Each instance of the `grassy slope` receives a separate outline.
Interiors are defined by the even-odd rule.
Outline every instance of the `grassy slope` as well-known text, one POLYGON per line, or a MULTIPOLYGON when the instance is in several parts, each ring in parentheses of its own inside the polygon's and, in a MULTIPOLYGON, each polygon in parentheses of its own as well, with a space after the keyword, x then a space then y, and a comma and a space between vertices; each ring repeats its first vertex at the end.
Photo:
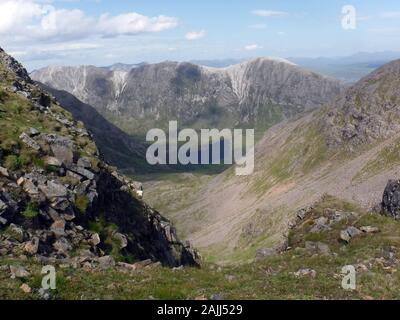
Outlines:
POLYGON ((137 179, 144 182, 145 200, 153 207, 167 215, 177 228, 180 237, 185 238, 189 234, 197 230, 203 218, 201 214, 187 216, 185 209, 191 205, 202 188, 211 179, 212 175, 195 172, 193 173, 176 173, 153 175, 146 175, 145 180, 139 176, 137 179))
MULTIPOLYGON (((158 267, 147 268, 129 273, 117 270, 99 271, 88 271, 57 267, 58 276, 57 289, 53 294, 56 299, 147 299, 151 298, 164 299, 210 298, 214 294, 218 294, 227 299, 263 299, 267 298, 280 299, 383 299, 397 299, 400 293, 400 275, 397 269, 399 264, 388 266, 382 261, 389 249, 400 254, 400 222, 387 217, 369 214, 352 204, 341 201, 326 195, 301 225, 292 230, 289 238, 292 249, 278 256, 250 264, 227 267, 220 267, 210 264, 205 265, 202 269, 192 269, 174 270, 158 267), (326 214, 326 208, 356 212, 359 217, 332 224, 332 230, 315 235, 308 232, 314 219, 326 214), (366 260, 373 261, 369 270, 357 273, 357 289, 353 291, 346 291, 341 288, 341 279, 340 270, 345 265, 361 263, 367 264, 366 260), (368 225, 379 227, 382 232, 372 235, 363 235, 346 245, 338 241, 339 230, 351 225, 359 227, 368 225), (328 244, 332 252, 330 256, 312 255, 304 249, 305 240, 318 241, 328 244), (313 268, 317 273, 315 278, 307 277, 297 278, 292 274, 302 268, 313 268)), ((34 275, 28 279, 10 279, 6 272, 0 273, 0 299, 15 299, 38 298, 37 293, 25 294, 19 287, 25 281, 34 289, 40 288, 40 267, 32 261, 16 261, 2 260, 0 265, 17 264, 27 267, 34 275)))
MULTIPOLYGON (((43 133, 54 133, 65 136, 69 134, 68 130, 61 124, 48 114, 41 113, 34 108, 29 100, 17 94, 5 91, 4 86, 8 80, 8 76, 6 72, 0 69, 0 78, 2 81, 0 84, 0 127, 2 128, 0 132, 0 149, 2 152, 3 159, 0 159, 0 163, 8 169, 12 171, 25 167, 38 167, 45 168, 44 161, 37 152, 23 144, 19 138, 20 134, 32 127, 43 133)), ((97 150, 95 144, 87 137, 72 137, 79 148, 79 153, 95 160, 94 156, 97 150)), ((62 114, 66 119, 73 120, 70 114, 57 105, 51 104, 51 111, 57 113, 62 114)), ((78 123, 78 128, 83 128, 83 123, 78 123)))

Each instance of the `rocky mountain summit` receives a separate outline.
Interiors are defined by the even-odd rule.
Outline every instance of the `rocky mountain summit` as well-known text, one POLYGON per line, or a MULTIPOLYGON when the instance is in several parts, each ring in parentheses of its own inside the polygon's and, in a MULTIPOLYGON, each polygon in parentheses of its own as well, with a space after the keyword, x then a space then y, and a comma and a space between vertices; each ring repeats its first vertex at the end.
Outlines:
POLYGON ((91 136, 81 122, 77 122, 55 99, 44 91, 30 79, 25 69, 14 59, 0 49, 0 155, 0 256, 9 257, 28 255, 44 262, 59 260, 77 265, 114 265, 115 261, 124 263, 150 259, 168 266, 199 265, 199 256, 189 243, 180 241, 169 221, 136 197, 136 183, 123 176, 103 161, 91 136))
POLYGON ((337 149, 343 147, 348 150, 354 150, 361 146, 391 137, 400 130, 400 60, 396 60, 381 67, 358 82, 350 88, 336 101, 329 108, 323 124, 324 130, 327 135, 327 145, 332 149, 337 149))
POLYGON ((167 127, 169 120, 178 120, 181 125, 197 128, 206 127, 234 127, 240 125, 254 125, 261 130, 283 119, 288 118, 301 112, 319 107, 330 101, 343 90, 343 86, 337 81, 303 69, 283 59, 260 58, 223 68, 213 68, 187 63, 167 62, 143 65, 126 71, 98 68, 91 66, 69 67, 49 67, 35 71, 31 75, 33 79, 59 90, 68 91, 82 101, 94 107, 111 121, 129 133, 143 134, 147 129, 155 127, 167 127))

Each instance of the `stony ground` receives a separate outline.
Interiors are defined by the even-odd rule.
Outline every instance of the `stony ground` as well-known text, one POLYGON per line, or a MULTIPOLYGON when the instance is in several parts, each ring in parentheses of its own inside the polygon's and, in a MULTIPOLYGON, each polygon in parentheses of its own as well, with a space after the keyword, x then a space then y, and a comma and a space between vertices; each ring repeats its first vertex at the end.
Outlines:
POLYGON ((400 222, 389 217, 368 213, 353 204, 325 195, 322 200, 311 208, 298 212, 288 239, 288 249, 280 253, 268 249, 258 250, 258 259, 254 263, 232 266, 222 266, 206 263, 200 268, 164 268, 157 264, 140 263, 133 265, 120 264, 114 267, 95 267, 75 268, 69 264, 57 266, 57 289, 53 291, 40 290, 42 277, 40 273, 41 265, 28 257, 16 260, 11 258, 3 257, 0 262, 0 299, 189 299, 370 299, 398 299, 400 292, 399 256, 400 252, 400 222), (356 289, 352 291, 344 290, 341 285, 343 277, 340 270, 347 265, 354 265, 356 272, 356 289))

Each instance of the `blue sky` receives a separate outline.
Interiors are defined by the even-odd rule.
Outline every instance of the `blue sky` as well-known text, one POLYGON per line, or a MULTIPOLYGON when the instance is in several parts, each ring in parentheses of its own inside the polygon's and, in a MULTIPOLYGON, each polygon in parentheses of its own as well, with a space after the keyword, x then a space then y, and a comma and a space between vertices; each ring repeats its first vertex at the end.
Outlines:
POLYGON ((0 45, 13 54, 30 69, 52 64, 84 64, 107 65, 117 62, 136 63, 143 61, 152 62, 167 60, 219 59, 263 56, 298 57, 343 56, 362 51, 372 52, 381 51, 400 51, 400 0, 350 0, 346 1, 296 0, 197 0, 52 0, 0 0, 0 45), (341 22, 343 5, 352 5, 356 9, 357 29, 343 30, 341 22))

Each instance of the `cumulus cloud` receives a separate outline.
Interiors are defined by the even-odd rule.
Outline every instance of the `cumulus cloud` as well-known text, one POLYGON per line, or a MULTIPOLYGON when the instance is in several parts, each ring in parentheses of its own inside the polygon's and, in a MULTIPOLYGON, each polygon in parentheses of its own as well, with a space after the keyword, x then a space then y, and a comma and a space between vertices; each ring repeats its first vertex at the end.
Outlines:
POLYGON ((205 37, 206 33, 205 29, 200 31, 194 31, 186 33, 185 38, 188 40, 195 40, 200 39, 204 37, 205 37))
POLYGON ((160 15, 156 17, 148 17, 134 12, 132 13, 123 14, 113 17, 107 14, 101 16, 98 22, 98 29, 103 35, 107 36, 128 35, 132 35, 140 33, 149 32, 158 32, 176 27, 178 23, 177 18, 160 15))
POLYGON ((263 17, 269 17, 278 16, 287 15, 287 13, 285 12, 280 11, 266 10, 254 10, 253 9, 252 14, 263 17))
POLYGON ((246 45, 244 48, 244 50, 249 51, 258 50, 256 49, 260 49, 263 47, 257 44, 249 44, 251 45, 246 45))
POLYGON ((97 35, 107 37, 113 37, 121 35, 131 35, 164 31, 176 27, 178 23, 177 18, 160 15, 161 16, 150 17, 133 12, 123 14, 115 16, 104 14, 99 17, 95 17, 87 16, 83 11, 76 9, 57 9, 43 1, 37 0, 0 0, 0 35, 4 37, 9 37, 14 41, 31 39, 34 40, 50 40, 54 39, 69 40, 83 38, 93 35, 97 35))

